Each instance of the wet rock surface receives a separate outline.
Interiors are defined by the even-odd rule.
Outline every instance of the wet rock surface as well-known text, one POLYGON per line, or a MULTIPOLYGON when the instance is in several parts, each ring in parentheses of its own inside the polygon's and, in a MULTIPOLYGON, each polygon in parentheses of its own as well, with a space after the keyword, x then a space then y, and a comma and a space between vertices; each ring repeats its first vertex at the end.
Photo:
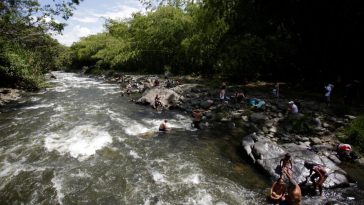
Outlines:
POLYGON ((22 91, 18 90, 19 89, 5 88, 0 88, 0 106, 10 102, 19 100, 21 97, 22 91))

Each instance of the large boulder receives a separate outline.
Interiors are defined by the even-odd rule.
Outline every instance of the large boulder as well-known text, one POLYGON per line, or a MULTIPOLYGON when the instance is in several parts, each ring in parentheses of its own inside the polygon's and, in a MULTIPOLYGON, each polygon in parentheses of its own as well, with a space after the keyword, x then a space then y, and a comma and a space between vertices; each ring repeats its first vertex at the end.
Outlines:
POLYGON ((280 160, 284 157, 285 153, 290 153, 292 157, 293 169, 293 176, 297 182, 303 182, 310 171, 303 167, 305 160, 313 162, 324 165, 327 170, 329 174, 327 179, 324 184, 324 187, 331 188, 341 186, 347 186, 349 183, 345 171, 332 162, 329 158, 325 156, 321 156, 304 146, 297 145, 292 143, 279 145, 262 135, 258 136, 254 133, 243 138, 242 143, 245 152, 252 160, 256 165, 260 167, 272 177, 275 178, 279 177, 279 173, 277 170, 280 160))
POLYGON ((201 86, 198 84, 184 84, 176 86, 171 89, 172 90, 180 95, 186 94, 187 93, 191 93, 191 90, 195 88, 201 86))
POLYGON ((266 115, 264 113, 258 112, 253 112, 250 116, 250 120, 255 123, 261 124, 265 123, 268 119, 266 115))
POLYGON ((183 97, 172 90, 170 89, 164 88, 160 88, 156 87, 158 88, 153 88, 145 91, 140 99, 137 100, 137 103, 143 104, 147 104, 154 105, 156 95, 159 95, 161 98, 161 102, 164 107, 168 108, 172 106, 176 106, 178 103, 179 102, 183 100, 183 97))

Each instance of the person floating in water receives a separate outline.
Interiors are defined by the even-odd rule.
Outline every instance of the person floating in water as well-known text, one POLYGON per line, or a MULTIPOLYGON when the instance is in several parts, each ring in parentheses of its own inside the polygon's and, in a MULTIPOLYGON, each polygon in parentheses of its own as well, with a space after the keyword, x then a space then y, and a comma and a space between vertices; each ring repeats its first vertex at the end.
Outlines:
POLYGON ((164 132, 170 131, 172 129, 167 125, 168 121, 166 119, 160 124, 159 129, 159 131, 164 132))
POLYGON ((283 159, 280 160, 280 161, 281 176, 279 177, 282 177, 285 172, 290 173, 288 174, 292 174, 292 162, 291 157, 289 153, 286 153, 283 159))
POLYGON ((325 169, 322 165, 305 161, 304 163, 304 167, 310 170, 310 172, 306 179, 305 184, 310 176, 310 178, 312 183, 313 183, 314 189, 319 188, 320 196, 322 196, 322 189, 324 181, 327 179, 328 175, 328 174, 325 169), (314 179, 319 178, 316 180, 314 179))

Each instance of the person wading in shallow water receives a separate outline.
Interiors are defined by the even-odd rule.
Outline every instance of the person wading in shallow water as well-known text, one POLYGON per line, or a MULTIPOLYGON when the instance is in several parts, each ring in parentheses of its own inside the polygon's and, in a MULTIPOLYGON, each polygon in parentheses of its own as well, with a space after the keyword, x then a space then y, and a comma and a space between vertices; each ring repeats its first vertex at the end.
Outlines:
POLYGON ((286 197, 286 204, 291 205, 300 205, 301 203, 302 194, 300 186, 292 179, 292 175, 287 171, 284 171, 284 173, 287 177, 289 181, 287 192, 288 193, 286 197))
POLYGON ((170 131, 172 129, 170 128, 169 128, 167 124, 168 122, 169 121, 165 120, 160 124, 159 129, 159 131, 164 132, 170 131))
POLYGON ((193 127, 198 129, 202 129, 201 124, 202 119, 203 115, 203 114, 202 110, 198 109, 196 109, 192 111, 193 123, 193 127))
POLYGON ((304 163, 304 167, 310 170, 310 172, 308 176, 306 178, 306 183, 309 177, 310 177, 312 184, 313 182, 314 189, 319 188, 320 196, 322 196, 322 189, 324 181, 327 179, 328 175, 325 169, 322 165, 305 161, 304 163), (316 182, 315 179, 318 178, 318 179, 316 182))
POLYGON ((275 204, 275 205, 279 205, 280 203, 281 202, 285 200, 285 197, 284 197, 286 190, 286 185, 281 177, 275 182, 274 182, 270 190, 268 200, 269 201, 275 204))

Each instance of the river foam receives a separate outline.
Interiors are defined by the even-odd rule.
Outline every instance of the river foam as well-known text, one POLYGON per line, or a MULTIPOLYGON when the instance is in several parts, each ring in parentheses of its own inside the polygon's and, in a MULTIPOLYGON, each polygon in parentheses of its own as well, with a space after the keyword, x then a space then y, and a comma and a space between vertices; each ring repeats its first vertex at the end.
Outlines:
POLYGON ((90 156, 95 154, 97 149, 98 150, 112 142, 112 138, 108 132, 104 131, 100 127, 89 125, 84 125, 80 126, 76 126, 67 133, 63 134, 53 133, 48 134, 45 139, 45 146, 48 151, 57 151, 62 155, 66 154, 70 154, 71 156, 80 160, 83 160, 90 156))

